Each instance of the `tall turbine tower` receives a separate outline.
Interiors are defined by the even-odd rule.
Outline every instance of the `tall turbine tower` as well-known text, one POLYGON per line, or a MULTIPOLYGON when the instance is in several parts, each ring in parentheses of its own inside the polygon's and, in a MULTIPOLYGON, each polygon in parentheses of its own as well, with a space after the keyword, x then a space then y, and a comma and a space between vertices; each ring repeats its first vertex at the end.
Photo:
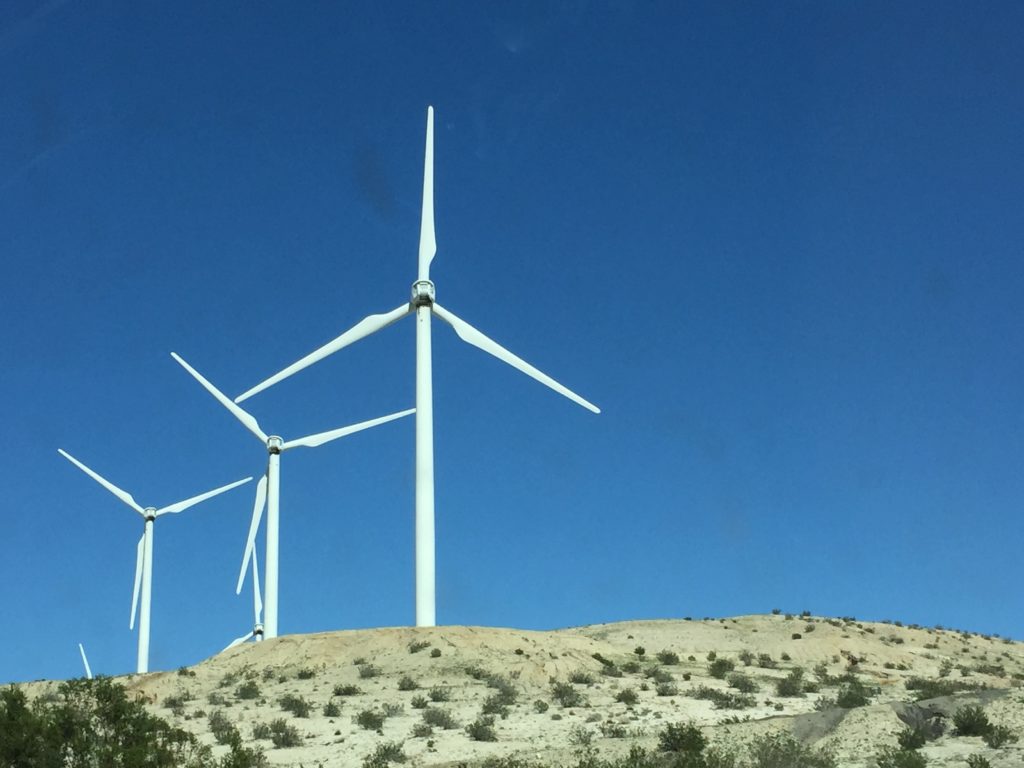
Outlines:
POLYGON ((250 481, 252 476, 159 509, 152 507, 142 508, 130 494, 114 485, 61 449, 58 452, 118 498, 141 515, 145 519, 144 533, 137 546, 137 558, 133 593, 131 617, 129 627, 133 630, 141 591, 141 601, 138 646, 137 673, 148 673, 152 582, 153 534, 153 524, 156 518, 164 514, 178 513, 199 503, 250 481))
POLYGON ((316 447, 357 432, 412 414, 416 409, 406 410, 356 424, 286 442, 281 437, 264 433, 255 418, 232 401, 173 351, 171 356, 240 422, 266 446, 268 453, 268 468, 258 483, 252 519, 235 594, 241 591, 249 558, 252 553, 265 503, 267 507, 265 617, 262 634, 267 638, 278 637, 279 522, 280 454, 294 447, 316 447))
POLYGON ((416 626, 435 626, 435 587, 434 485, 431 344, 431 316, 435 315, 450 325, 462 340, 494 356, 596 414, 600 412, 598 408, 512 353, 435 302, 435 287, 429 276, 429 268, 436 251, 433 191, 433 132, 434 121, 433 108, 428 106, 425 153, 423 193, 418 262, 418 278, 412 287, 412 300, 384 314, 370 315, 330 342, 239 396, 235 402, 240 402, 349 345, 384 328, 411 313, 416 314, 416 489, 415 502, 416 626))

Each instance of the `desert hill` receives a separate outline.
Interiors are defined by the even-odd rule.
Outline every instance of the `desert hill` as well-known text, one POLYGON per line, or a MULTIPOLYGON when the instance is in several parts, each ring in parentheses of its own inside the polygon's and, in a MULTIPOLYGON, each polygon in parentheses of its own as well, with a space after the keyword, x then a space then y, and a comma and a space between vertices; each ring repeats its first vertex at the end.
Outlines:
MULTIPOLYGON (((490 756, 515 755, 553 765, 575 764, 574 753, 587 743, 605 757, 625 754, 633 743, 654 750, 666 724, 693 720, 713 744, 743 745, 764 732, 784 730, 813 745, 833 748, 842 766, 875 767, 875 755, 911 723, 941 734, 919 749, 931 766, 964 766, 969 755, 982 754, 995 768, 1024 767, 1024 739, 991 747, 979 736, 954 736, 953 713, 967 704, 980 705, 991 722, 1024 737, 1024 643, 945 629, 782 614, 719 619, 635 621, 540 632, 486 627, 387 628, 289 636, 238 646, 189 668, 120 678, 153 711, 215 745, 215 732, 229 722, 248 743, 261 743, 272 766, 357 766, 382 743, 398 743, 412 765, 441 766, 477 763, 490 756), (273 736, 297 745, 274 747, 273 736)), ((56 682, 24 684, 31 696, 48 695, 56 682)))

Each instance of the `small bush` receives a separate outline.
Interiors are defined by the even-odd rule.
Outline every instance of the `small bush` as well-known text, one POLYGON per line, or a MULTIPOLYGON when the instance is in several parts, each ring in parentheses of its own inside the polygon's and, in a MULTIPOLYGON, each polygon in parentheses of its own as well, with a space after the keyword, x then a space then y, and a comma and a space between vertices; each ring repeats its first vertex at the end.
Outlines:
POLYGON ((746 666, 751 666, 756 658, 752 652, 748 650, 742 650, 738 655, 741 662, 746 666))
POLYGON ((674 696, 678 695, 678 688, 674 682, 669 682, 667 683, 658 683, 655 689, 658 696, 663 697, 674 696))
POLYGON ((504 697, 500 693, 489 696, 484 702, 481 710, 483 715, 497 715, 503 718, 508 715, 508 709, 509 705, 504 697))
POLYGON ((407 758, 403 751, 401 742, 386 742, 378 744, 373 753, 367 756, 362 763, 362 768, 387 768, 392 762, 401 763, 405 762, 407 758))
POLYGON ((404 675, 398 682, 398 690, 403 691, 410 691, 418 689, 418 683, 413 678, 408 675, 404 675))
POLYGON ((958 736, 984 736, 991 731, 992 725, 980 706, 969 705, 958 708, 953 716, 953 720, 955 728, 954 734, 958 736))
POLYGON ((404 708, 403 704, 386 702, 382 706, 382 710, 386 718, 387 717, 393 717, 403 713, 404 712, 404 708))
POLYGON ((927 758, 919 752, 911 750, 900 749, 892 747, 884 747, 876 758, 877 768, 925 768, 927 765, 927 758))
POLYGON ((923 729, 908 727, 898 734, 897 739, 898 744, 901 750, 907 751, 916 750, 924 746, 927 741, 927 734, 923 729))
POLYGON ((967 757, 967 764, 968 768, 992 768, 991 763, 983 756, 979 754, 973 754, 967 757))
POLYGON ((571 684, 563 682, 555 682, 551 688, 552 697, 558 702, 561 707, 567 708, 584 706, 585 700, 584 696, 575 688, 571 684))
POLYGON ((415 654, 429 647, 432 644, 428 641, 412 641, 408 646, 408 652, 411 654, 415 654))
POLYGON ((323 706, 323 714, 325 717, 332 718, 339 717, 341 713, 340 707, 337 703, 330 701, 323 706))
POLYGON ((491 742, 497 741, 497 734, 494 728, 494 721, 492 717, 480 717, 466 727, 466 732, 473 741, 491 742))
POLYGON ((778 732, 754 737, 749 748, 751 768, 836 768, 837 764, 835 756, 827 751, 816 751, 801 742, 788 733, 778 732))
POLYGON ((647 676, 653 679, 656 683, 668 683, 673 681, 674 679, 671 673, 667 670, 659 668, 655 668, 647 671, 647 676))
POLYGON ((626 661, 621 666, 622 671, 629 674, 635 674, 639 672, 641 668, 639 662, 635 661, 626 661))
POLYGON ((272 732, 269 724, 263 723, 254 723, 252 731, 254 741, 255 740, 269 740, 272 736, 272 732))
POLYGON ((568 678, 571 683, 591 686, 595 681, 593 675, 586 671, 579 670, 571 673, 568 678))
POLYGON ((798 667, 790 671, 787 677, 777 681, 776 686, 776 695, 783 697, 798 697, 803 695, 803 669, 798 667))
POLYGON ((311 705, 306 700, 299 696, 288 694, 279 699, 279 704, 282 709, 291 713, 296 717, 307 718, 311 711, 311 705))
POLYGON ((753 693, 759 691, 759 687, 755 681, 747 675, 735 672, 728 675, 727 681, 730 687, 738 690, 743 693, 753 693))
POLYGON ((431 701, 437 703, 450 701, 450 690, 445 687, 436 686, 431 688, 428 695, 431 701))
POLYGON ((384 713, 375 710, 367 709, 358 713, 353 719, 355 723, 365 730, 369 730, 378 731, 382 728, 386 718, 384 713))
POLYGON ((311 679, 315 677, 315 670, 308 668, 303 668, 298 671, 297 676, 298 680, 307 680, 311 679))
POLYGON ((619 691, 616 695, 615 700, 620 703, 626 704, 628 706, 632 706, 636 704, 639 699, 638 694, 631 688, 626 688, 619 691))
POLYGON ((642 646, 638 646, 634 649, 634 653, 637 657, 642 658, 646 655, 646 649, 642 646))
POLYGON ((983 739, 990 748, 997 749, 1009 743, 1015 743, 1019 740, 1017 736, 1011 729, 1004 725, 993 725, 987 733, 983 735, 983 739))
POLYGON ((538 699, 533 702, 533 708, 538 714, 542 714, 548 711, 549 707, 548 703, 540 699, 538 699))
POLYGON ((341 697, 353 696, 361 694, 363 692, 357 686, 350 684, 340 684, 333 687, 333 695, 341 697))
POLYGON ((458 727, 458 723, 451 714, 450 710, 434 708, 428 708, 423 711, 422 718, 423 722, 432 726, 441 728, 445 730, 450 730, 458 727))
POLYGON ((427 707, 429 702, 427 698, 421 695, 418 695, 413 698, 411 702, 411 706, 415 709, 423 709, 427 707))
POLYGON ((284 719, 275 719, 270 725, 270 737, 275 747, 279 748, 296 747, 301 745, 302 740, 297 728, 288 724, 284 719))
POLYGON ((247 700, 251 700, 259 698, 260 694, 260 690, 258 685, 255 681, 249 680, 238 686, 235 691, 235 695, 238 699, 247 700))
POLYGON ((657 654, 658 662, 664 665, 670 666, 679 664, 679 657, 675 652, 668 650, 662 650, 657 654))
POLYGON ((208 717, 208 725, 213 736, 218 744, 228 744, 240 742, 240 735, 237 729, 225 714, 220 710, 214 710, 208 717))
POLYGON ((629 737, 629 730, 623 725, 607 721, 599 724, 599 730, 604 738, 608 738, 623 739, 629 737))
POLYGON ((422 722, 414 724, 412 733, 414 737, 421 738, 425 738, 433 735, 434 732, 432 726, 422 722))
POLYGON ((363 679, 369 679, 374 678, 380 675, 380 670, 372 664, 367 663, 359 666, 358 669, 359 677, 363 679))
POLYGON ((442 654, 441 650, 438 648, 433 648, 430 653, 430 657, 433 658, 439 658, 442 654))
POLYGON ((728 673, 732 672, 735 668, 735 662, 730 659, 724 658, 717 658, 708 665, 708 671, 711 676, 720 679, 724 679, 728 673))
POLYGON ((786 661, 790 661, 791 659, 790 655, 786 652, 783 652, 780 656, 781 660, 786 661))
POLYGON ((684 753, 695 756, 700 754, 704 749, 707 742, 699 727, 691 723, 668 724, 659 734, 659 750, 663 752, 678 753, 684 753))
POLYGON ((686 695, 694 698, 712 701, 714 708, 734 710, 747 708, 755 706, 756 702, 753 696, 745 694, 722 691, 706 686, 700 686, 686 695))
POLYGON ((757 659, 757 665, 762 668, 771 669, 777 668, 777 662, 767 653, 759 653, 757 659))

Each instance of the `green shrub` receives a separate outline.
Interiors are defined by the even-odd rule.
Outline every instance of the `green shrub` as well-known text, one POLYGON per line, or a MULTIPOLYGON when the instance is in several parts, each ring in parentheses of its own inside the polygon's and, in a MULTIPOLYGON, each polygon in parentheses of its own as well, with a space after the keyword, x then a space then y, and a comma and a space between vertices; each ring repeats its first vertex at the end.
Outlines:
POLYGON ((549 707, 548 703, 540 699, 538 699, 533 702, 533 708, 538 714, 542 714, 548 711, 549 707))
POLYGON ((708 671, 711 676, 720 679, 724 679, 728 673, 733 671, 735 667, 735 662, 730 659, 720 657, 712 661, 708 667, 708 671))
POLYGON ((958 736, 984 736, 991 731, 992 725, 980 706, 972 705, 967 705, 957 709, 953 716, 953 720, 955 728, 954 734, 958 736))
POLYGON ((686 694, 692 698, 712 701, 714 709, 727 709, 732 710, 748 708, 755 706, 756 702, 753 696, 745 694, 723 691, 702 685, 686 694))
POLYGON ((235 691, 235 695, 238 699, 247 700, 257 699, 260 695, 260 690, 258 685, 255 681, 249 680, 238 686, 235 691))
POLYGON ((783 697, 798 697, 803 695, 803 668, 796 667, 784 678, 776 682, 776 695, 783 697))
POLYGON ((413 698, 411 702, 411 706, 415 709, 425 709, 428 705, 428 700, 425 696, 419 695, 413 698))
POLYGON ((755 659, 754 655, 751 651, 747 650, 743 650, 738 655, 741 662, 746 666, 751 666, 755 659))
POLYGON ((380 675, 380 669, 372 664, 366 663, 368 664, 363 664, 358 667, 358 671, 360 679, 369 679, 374 678, 380 675))
POLYGON ((315 670, 308 668, 303 668, 298 671, 297 676, 298 680, 307 680, 311 679, 315 677, 315 670))
POLYGON ((382 710, 386 718, 387 717, 393 717, 403 713, 405 708, 402 704, 398 703, 385 702, 382 706, 382 710))
POLYGON ((401 763, 405 762, 407 758, 403 751, 401 742, 385 742, 377 745, 374 752, 363 759, 362 768, 387 768, 392 762, 401 763))
POLYGON ((329 701, 324 705, 323 714, 325 717, 332 718, 339 717, 341 713, 339 705, 333 701, 329 701))
POLYGON ((445 687, 436 686, 431 688, 428 695, 429 695, 430 700, 436 703, 442 702, 446 702, 450 700, 450 690, 445 687))
POLYGON ((422 722, 414 724, 412 733, 414 737, 421 738, 425 738, 433 735, 434 732, 432 726, 422 722))
POLYGON ((983 734, 983 738, 986 744, 993 749, 997 749, 1009 743, 1016 743, 1018 739, 1017 735, 1008 727, 1004 725, 993 725, 987 733, 983 734))
POLYGON ((429 725, 447 730, 457 728, 458 724, 449 709, 429 708, 423 711, 422 718, 423 722, 429 725))
POLYGON ((568 678, 571 683, 591 686, 595 681, 593 675, 586 671, 578 670, 571 673, 568 678))
POLYGON ((917 701, 951 695, 957 692, 984 689, 984 685, 962 681, 955 681, 943 679, 939 680, 916 677, 911 677, 904 682, 906 690, 916 691, 914 697, 917 701))
POLYGON ((411 654, 415 654, 429 647, 432 644, 428 641, 422 640, 424 641, 415 641, 411 642, 408 646, 408 652, 411 654))
POLYGON ((642 658, 645 656, 646 652, 645 648, 642 646, 638 646, 634 649, 634 653, 637 657, 642 658))
POLYGON ((787 733, 778 732, 754 737, 750 745, 750 768, 836 768, 837 764, 836 758, 829 751, 816 751, 805 745, 787 733))
POLYGON ((762 668, 771 669, 777 668, 777 662, 767 653, 759 653, 757 659, 757 665, 762 668))
POLYGON ((488 672, 478 665, 471 665, 466 667, 465 672, 471 677, 477 680, 482 680, 488 676, 488 672))
POLYGON ((629 737, 629 730, 623 725, 609 721, 599 724, 599 730, 604 738, 608 738, 623 739, 629 737))
POLYGON ((659 748, 661 752, 684 753, 692 755, 699 755, 704 749, 707 742, 699 727, 692 723, 680 723, 676 724, 668 724, 659 734, 659 748))
POLYGON ((859 680, 853 679, 839 687, 836 698, 837 705, 845 709, 849 709, 868 705, 872 696, 877 695, 878 690, 865 685, 859 680))
POLYGON ((418 689, 418 684, 410 675, 405 675, 398 681, 398 690, 403 691, 410 691, 418 689))
POLYGON ((635 674, 639 672, 641 668, 639 662, 635 661, 626 661, 621 666, 622 671, 629 674, 635 674))
POLYGON ((679 662, 679 657, 675 652, 668 650, 663 650, 657 653, 657 658, 660 663, 667 666, 677 665, 679 662))
POLYGON ((497 715, 503 718, 508 715, 508 709, 509 705, 501 693, 490 695, 483 703, 482 708, 482 714, 487 715, 497 715))
POLYGON ((877 768, 925 768, 927 765, 927 758, 919 752, 911 750, 900 749, 892 747, 884 747, 876 758, 876 764, 877 768))
POLYGON ((353 719, 355 723, 365 730, 370 730, 377 731, 381 730, 385 721, 386 717, 383 712, 370 709, 366 709, 359 712, 353 719))
POLYGON ((561 707, 566 708, 585 706, 585 699, 582 694, 570 684, 565 682, 555 682, 551 688, 552 697, 558 702, 561 707))
POLYGON ((237 729, 225 714, 220 710, 214 710, 208 717, 208 725, 213 736, 218 744, 229 744, 240 742, 240 735, 237 729))
POLYGON ((270 725, 271 740, 275 747, 280 748, 296 747, 301 745, 302 740, 297 728, 288 724, 284 719, 275 719, 270 725))
POLYGON ((678 688, 674 682, 669 682, 667 683, 658 683, 655 689, 658 696, 663 697, 674 696, 678 695, 678 688))
POLYGON ((363 692, 357 686, 350 684, 340 684, 334 686, 332 695, 342 697, 353 696, 361 694, 363 692))
POLYGON ((735 672, 728 675, 727 681, 730 687, 738 690, 743 693, 753 693, 759 691, 759 687, 755 681, 746 674, 735 672))
POLYGON ((967 757, 967 764, 968 768, 992 768, 991 763, 983 756, 979 754, 973 754, 967 757))
POLYGON ((907 727, 897 735, 897 741, 901 750, 908 751, 916 750, 924 746, 927 741, 927 735, 925 731, 919 728, 907 727))
POLYGON ((307 718, 311 711, 311 705, 306 700, 299 696, 295 696, 290 694, 287 694, 279 699, 279 704, 282 709, 289 712, 296 717, 307 718))
POLYGON ((659 668, 654 668, 647 671, 647 676, 653 679, 656 683, 668 683, 673 681, 674 679, 671 673, 667 670, 659 668))
POLYGON ((615 699, 617 702, 625 704, 628 706, 632 706, 636 704, 639 699, 638 694, 631 688, 626 688, 621 690, 616 694, 615 699))
POLYGON ((494 726, 494 721, 492 717, 485 717, 479 718, 466 727, 466 732, 473 741, 491 742, 497 741, 497 735, 494 726))
POLYGON ((430 657, 433 658, 439 658, 442 654, 441 650, 438 648, 433 648, 430 653, 430 657))
POLYGON ((257 722, 253 724, 252 734, 253 740, 269 740, 272 736, 272 732, 269 724, 257 722))

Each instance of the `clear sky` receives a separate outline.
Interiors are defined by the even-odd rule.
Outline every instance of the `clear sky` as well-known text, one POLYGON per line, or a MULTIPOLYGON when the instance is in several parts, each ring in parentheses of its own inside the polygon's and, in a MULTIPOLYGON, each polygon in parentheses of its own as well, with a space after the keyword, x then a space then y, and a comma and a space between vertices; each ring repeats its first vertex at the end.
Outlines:
MULTIPOLYGON (((1024 6, 1016 2, 708 3, 76 3, 55 1, 0 5, 0 369, 5 436, 0 542, 0 681, 77 676, 81 641, 96 673, 134 671, 136 637, 127 629, 140 518, 56 453, 61 446, 147 505, 160 506, 264 470, 266 449, 171 360, 174 350, 233 397, 369 315, 399 306, 415 280, 426 105, 436 106, 436 257, 431 268, 439 302, 602 408, 597 417, 461 341, 441 322, 434 327, 438 623, 546 628, 639 618, 716 616, 784 610, 936 624, 1024 638, 1021 553, 1024 542, 1024 312, 1024 6)), ((413 623, 413 423, 411 418, 282 458, 280 628, 283 634, 413 623)), ((251 628, 251 593, 233 594, 256 483, 155 523, 152 669, 198 663, 251 628)), ((291 439, 413 406, 414 324, 407 319, 245 402, 267 430, 291 439)))

